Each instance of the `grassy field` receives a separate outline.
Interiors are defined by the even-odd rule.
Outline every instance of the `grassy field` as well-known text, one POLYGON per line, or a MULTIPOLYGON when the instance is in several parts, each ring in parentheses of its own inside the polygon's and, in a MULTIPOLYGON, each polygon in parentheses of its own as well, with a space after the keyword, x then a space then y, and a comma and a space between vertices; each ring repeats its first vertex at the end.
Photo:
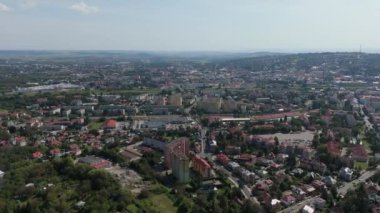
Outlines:
POLYGON ((172 200, 169 199, 166 194, 161 194, 157 195, 154 195, 148 198, 141 201, 141 204, 144 206, 148 207, 148 206, 159 212, 164 213, 172 213, 177 212, 177 207, 175 207, 172 201, 172 200))
POLYGON ((372 151, 370 147, 370 145, 365 138, 365 127, 363 126, 360 130, 359 134, 359 138, 362 144, 369 154, 373 152, 372 151))
POLYGON ((138 213, 139 211, 138 207, 134 204, 132 204, 127 207, 128 212, 134 213, 138 213))
POLYGON ((368 163, 360 162, 355 162, 354 165, 354 169, 365 170, 368 168, 368 163))
POLYGON ((95 130, 93 129, 97 130, 101 128, 103 124, 104 123, 98 122, 92 121, 92 122, 88 124, 88 129, 91 130, 95 130))

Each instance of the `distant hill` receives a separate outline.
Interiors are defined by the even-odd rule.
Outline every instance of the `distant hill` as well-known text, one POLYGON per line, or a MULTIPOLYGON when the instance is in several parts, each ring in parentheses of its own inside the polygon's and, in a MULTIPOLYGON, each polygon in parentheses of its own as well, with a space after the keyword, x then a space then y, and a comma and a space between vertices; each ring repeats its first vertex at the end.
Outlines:
POLYGON ((261 52, 224 52, 202 51, 190 51, 186 52, 174 51, 110 51, 59 51, 29 50, 0 50, 0 58, 58 58, 106 58, 135 59, 212 59, 235 59, 253 57, 257 57, 279 55, 283 55, 283 53, 261 52))
POLYGON ((313 67, 318 67, 319 69, 332 70, 343 70, 348 72, 363 73, 375 73, 380 74, 380 54, 372 54, 353 52, 327 52, 323 53, 310 53, 266 55, 253 57, 249 57, 227 60, 222 63, 219 63, 218 66, 223 66, 232 69, 245 69, 251 71, 281 70, 287 70, 291 68, 297 70, 307 70, 313 67))

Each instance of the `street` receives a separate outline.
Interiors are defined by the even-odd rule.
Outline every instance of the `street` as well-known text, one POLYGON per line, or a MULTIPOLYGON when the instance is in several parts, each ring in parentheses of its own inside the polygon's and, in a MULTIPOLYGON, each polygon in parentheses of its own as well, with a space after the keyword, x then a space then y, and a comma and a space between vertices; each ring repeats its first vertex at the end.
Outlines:
POLYGON ((338 189, 338 193, 345 195, 349 189, 351 189, 356 185, 362 182, 364 182, 371 177, 380 169, 380 164, 375 170, 367 171, 362 174, 359 178, 352 181, 348 183, 345 183, 344 186, 338 189))
POLYGON ((290 213, 297 212, 301 209, 306 205, 310 205, 313 204, 315 199, 319 197, 320 196, 315 196, 313 197, 312 197, 297 203, 283 210, 279 211, 281 213, 290 213))

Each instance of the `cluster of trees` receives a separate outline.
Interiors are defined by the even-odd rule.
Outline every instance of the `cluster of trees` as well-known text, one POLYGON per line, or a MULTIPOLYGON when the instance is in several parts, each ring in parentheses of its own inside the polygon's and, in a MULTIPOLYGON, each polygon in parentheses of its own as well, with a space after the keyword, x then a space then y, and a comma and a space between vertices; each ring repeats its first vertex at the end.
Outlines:
POLYGON ((20 161, 13 163, 7 171, 1 184, 0 199, 0 208, 6 212, 69 212, 76 209, 80 212, 115 212, 125 210, 129 204, 133 203, 134 199, 129 192, 123 190, 118 181, 106 171, 102 170, 96 170, 86 165, 80 164, 74 165, 73 160, 68 158, 58 160, 41 162, 31 161, 20 161), (76 205, 80 201, 85 202, 84 206, 80 207, 76 205))
POLYGON ((363 183, 359 185, 359 186, 356 190, 352 190, 347 193, 345 198, 338 203, 338 205, 342 207, 345 213, 346 212, 361 212, 363 213, 368 212, 372 212, 370 208, 370 202, 367 195, 365 188, 364 183, 363 183))
POLYGON ((253 202, 249 200, 244 201, 243 196, 238 188, 226 188, 219 191, 214 191, 208 194, 199 194, 195 197, 190 200, 186 197, 182 197, 177 201, 181 203, 178 207, 178 213, 228 213, 251 213, 262 212, 263 210, 260 205, 253 202))

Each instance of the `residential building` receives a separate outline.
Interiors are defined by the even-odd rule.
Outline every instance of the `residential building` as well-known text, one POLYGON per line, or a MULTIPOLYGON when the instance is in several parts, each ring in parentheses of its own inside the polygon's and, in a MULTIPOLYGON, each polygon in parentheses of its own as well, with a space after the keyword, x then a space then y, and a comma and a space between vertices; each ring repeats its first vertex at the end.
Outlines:
POLYGON ((188 138, 182 137, 184 138, 179 138, 172 142, 168 144, 167 144, 165 152, 165 164, 167 168, 172 170, 173 175, 181 182, 187 182, 190 180, 189 173, 189 165, 190 161, 188 157, 189 152, 189 148, 190 142, 188 138))
POLYGON ((349 182, 350 181, 352 180, 353 171, 350 168, 346 167, 342 167, 339 172, 339 177, 344 180, 349 182))
POLYGON ((314 213, 315 209, 314 211, 314 208, 310 207, 312 206, 306 205, 302 208, 302 213, 314 213))
POLYGON ((196 155, 192 158, 192 166, 193 170, 197 172, 204 178, 206 178, 210 176, 211 167, 207 161, 196 155))

